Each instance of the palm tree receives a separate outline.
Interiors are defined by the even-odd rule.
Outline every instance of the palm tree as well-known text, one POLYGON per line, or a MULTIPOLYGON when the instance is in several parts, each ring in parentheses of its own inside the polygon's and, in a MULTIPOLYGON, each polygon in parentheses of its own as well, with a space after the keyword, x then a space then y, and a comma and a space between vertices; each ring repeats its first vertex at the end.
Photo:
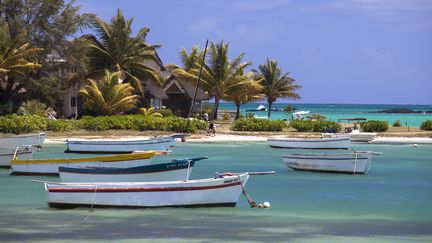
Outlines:
POLYGON ((272 105, 278 98, 286 97, 294 99, 299 99, 300 97, 296 92, 297 88, 298 90, 302 86, 294 84, 295 80, 289 76, 290 72, 283 74, 282 72, 282 68, 278 66, 277 60, 271 60, 267 58, 266 63, 259 65, 258 70, 253 70, 257 75, 262 78, 262 84, 264 89, 264 93, 267 98, 268 104, 268 118, 270 118, 272 105))
MULTIPOLYGON (((209 51, 209 56, 203 66, 202 80, 204 89, 208 91, 210 96, 216 100, 212 109, 211 119, 217 119, 217 114, 220 101, 231 88, 240 84, 238 81, 238 76, 244 72, 245 67, 249 66, 251 62, 241 62, 245 54, 242 53, 232 60, 229 59, 228 54, 228 50, 229 44, 222 41, 216 44, 210 42, 209 51)), ((180 76, 191 79, 196 80, 198 79, 200 64, 195 63, 190 70, 180 69, 173 70, 173 73, 180 76)), ((197 55, 202 57, 201 52, 197 55)))
POLYGON ((155 112, 155 107, 151 107, 147 109, 145 108, 141 108, 139 109, 141 114, 145 116, 146 117, 163 117, 163 115, 161 113, 155 112))
POLYGON ((90 47, 89 60, 89 76, 97 78, 107 69, 111 71, 116 71, 119 65, 121 73, 120 78, 125 82, 130 82, 139 90, 139 94, 143 97, 145 92, 141 81, 149 79, 160 85, 164 82, 160 73, 146 63, 155 62, 159 67, 163 68, 162 63, 156 51, 159 45, 151 45, 146 43, 146 37, 149 32, 149 28, 141 28, 135 37, 131 37, 132 30, 131 27, 133 19, 126 20, 119 9, 117 15, 112 18, 111 23, 106 22, 97 17, 95 17, 92 23, 98 38, 91 35, 85 37, 88 41, 88 46, 90 47))
POLYGON ((11 40, 7 35, 4 29, 0 27, 0 95, 0 104, 4 104, 0 108, 0 114, 13 112, 13 108, 18 98, 27 92, 26 87, 29 82, 29 78, 27 75, 32 71, 39 69, 42 66, 36 62, 30 60, 31 56, 43 50, 40 48, 32 48, 29 43, 18 43, 22 36, 18 36, 15 40, 11 40))
POLYGON ((105 69, 105 76, 99 81, 88 78, 89 84, 79 91, 84 99, 84 106, 90 111, 96 115, 112 115, 127 111, 135 107, 137 100, 139 96, 133 94, 133 87, 128 83, 119 83, 119 79, 121 75, 121 72, 111 72, 105 69))
POLYGON ((223 99, 234 102, 237 108, 236 115, 235 119, 239 119, 240 115, 240 106, 254 100, 260 99, 264 96, 263 92, 263 88, 261 84, 262 79, 254 79, 254 74, 250 72, 245 74, 239 75, 238 80, 240 84, 229 89, 226 95, 223 99))

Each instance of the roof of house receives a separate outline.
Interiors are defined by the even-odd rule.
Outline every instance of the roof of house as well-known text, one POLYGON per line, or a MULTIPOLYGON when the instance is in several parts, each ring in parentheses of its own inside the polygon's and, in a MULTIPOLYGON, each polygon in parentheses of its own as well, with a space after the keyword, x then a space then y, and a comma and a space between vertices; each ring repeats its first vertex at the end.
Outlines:
MULTIPOLYGON (((182 93, 186 94, 189 98, 193 98, 196 87, 196 84, 194 84, 184 79, 179 78, 174 75, 171 75, 164 86, 163 90, 164 90, 166 94, 173 93, 182 93)), ((196 100, 208 100, 209 96, 200 88, 198 88, 196 96, 196 100)))
POLYGON ((146 86, 144 88, 146 97, 160 99, 167 99, 169 98, 165 93, 163 89, 155 84, 151 81, 150 80, 146 80, 141 82, 146 86))

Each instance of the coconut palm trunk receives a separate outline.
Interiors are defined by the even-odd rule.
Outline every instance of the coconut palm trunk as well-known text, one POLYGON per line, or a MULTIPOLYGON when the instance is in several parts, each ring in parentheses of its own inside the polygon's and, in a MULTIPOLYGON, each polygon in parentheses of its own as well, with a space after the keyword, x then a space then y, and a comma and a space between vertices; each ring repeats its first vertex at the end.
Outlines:
POLYGON ((235 120, 239 119, 240 117, 240 109, 241 103, 237 101, 235 103, 237 108, 236 111, 236 115, 235 120))
POLYGON ((211 114, 212 120, 217 120, 218 117, 217 116, 219 104, 220 102, 220 98, 217 96, 215 96, 215 101, 214 105, 212 109, 212 116, 211 114))
POLYGON ((272 101, 268 101, 268 117, 270 120, 272 106, 273 102, 272 101))

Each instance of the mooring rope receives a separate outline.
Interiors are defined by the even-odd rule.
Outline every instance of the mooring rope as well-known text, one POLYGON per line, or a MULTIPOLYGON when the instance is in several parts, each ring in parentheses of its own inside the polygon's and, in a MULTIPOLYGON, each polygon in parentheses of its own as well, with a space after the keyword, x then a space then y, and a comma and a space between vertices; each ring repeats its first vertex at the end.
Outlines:
POLYGON ((353 173, 355 176, 356 171, 356 167, 358 154, 359 153, 355 152, 355 158, 354 169, 353 173))
POLYGON ((246 191, 245 189, 242 181, 239 174, 237 174, 238 179, 239 179, 242 190, 242 193, 246 198, 251 207, 253 208, 257 207, 257 204, 256 203, 252 198, 246 191))
POLYGON ((88 215, 85 217, 83 221, 85 222, 91 215, 94 211, 93 207, 94 207, 96 196, 98 185, 95 185, 95 188, 93 200, 91 206, 88 211, 88 215))

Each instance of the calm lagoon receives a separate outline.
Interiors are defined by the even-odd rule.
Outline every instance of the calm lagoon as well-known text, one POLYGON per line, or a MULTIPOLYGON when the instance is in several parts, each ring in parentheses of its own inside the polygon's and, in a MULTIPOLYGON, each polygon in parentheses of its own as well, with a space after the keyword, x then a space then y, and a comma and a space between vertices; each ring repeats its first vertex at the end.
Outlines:
MULTIPOLYGON (((249 142, 231 142, 229 143, 178 143, 173 154, 156 157, 156 161, 168 161, 174 158, 201 156, 209 156, 208 160, 198 162, 192 174, 192 178, 201 178, 212 177, 215 172, 232 171, 263 171, 276 170, 276 175, 251 177, 246 186, 248 193, 258 202, 270 201, 272 207, 268 209, 251 209, 242 196, 236 208, 160 209, 96 209, 90 214, 86 208, 67 210, 52 209, 47 206, 41 184, 29 181, 33 179, 58 181, 58 177, 8 176, 9 171, 4 169, 0 170, 0 242, 23 242, 28 241, 51 242, 95 242, 107 240, 118 242, 140 242, 144 241, 159 242, 212 242, 216 241, 273 242, 327 242, 331 241, 356 242, 413 242, 432 242, 432 145, 422 145, 416 148, 409 145, 356 145, 355 149, 382 152, 382 156, 374 158, 369 174, 364 176, 313 173, 292 171, 282 163, 280 155, 288 150, 271 149, 265 143, 249 142)), ((46 145, 43 152, 37 153, 37 157, 53 157, 78 156, 73 154, 63 154, 65 145, 46 145)))

